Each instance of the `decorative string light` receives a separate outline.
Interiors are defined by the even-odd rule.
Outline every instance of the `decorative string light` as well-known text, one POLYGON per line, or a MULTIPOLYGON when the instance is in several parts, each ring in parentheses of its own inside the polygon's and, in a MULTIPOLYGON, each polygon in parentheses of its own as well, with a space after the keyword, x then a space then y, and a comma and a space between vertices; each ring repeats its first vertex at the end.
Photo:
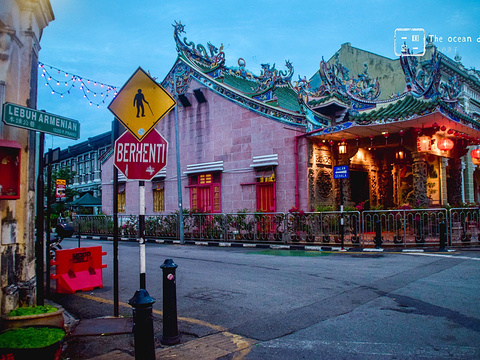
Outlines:
POLYGON ((73 74, 52 66, 39 62, 38 65, 41 70, 41 75, 44 79, 46 86, 50 88, 52 95, 56 94, 63 98, 63 96, 71 94, 71 89, 80 89, 83 93, 83 97, 86 98, 90 105, 95 105, 98 109, 101 105, 106 103, 107 98, 111 97, 114 98, 117 94, 117 87, 115 86, 106 84, 95 80, 84 78, 81 76, 73 74), (57 72, 57 78, 51 74, 57 72))

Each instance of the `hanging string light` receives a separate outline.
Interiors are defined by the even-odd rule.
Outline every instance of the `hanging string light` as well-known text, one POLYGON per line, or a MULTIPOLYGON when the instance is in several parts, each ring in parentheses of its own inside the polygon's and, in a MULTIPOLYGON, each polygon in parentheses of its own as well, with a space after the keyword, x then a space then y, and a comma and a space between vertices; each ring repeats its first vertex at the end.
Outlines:
POLYGON ((39 62, 38 63, 39 68, 41 71, 41 75, 45 82, 45 86, 49 87, 52 95, 56 94, 63 98, 63 96, 71 94, 71 90, 78 89, 83 92, 83 96, 89 103, 89 105, 94 105, 98 108, 105 103, 108 97, 114 98, 117 94, 117 87, 115 86, 106 84, 95 80, 84 78, 81 76, 73 74, 52 66, 39 62))

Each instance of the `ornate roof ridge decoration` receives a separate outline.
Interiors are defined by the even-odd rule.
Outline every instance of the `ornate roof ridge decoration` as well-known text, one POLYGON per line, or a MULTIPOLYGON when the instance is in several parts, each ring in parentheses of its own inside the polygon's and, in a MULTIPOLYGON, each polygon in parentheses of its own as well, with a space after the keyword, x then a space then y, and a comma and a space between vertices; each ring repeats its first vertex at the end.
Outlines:
POLYGON ((380 84, 378 78, 372 79, 368 72, 368 64, 364 63, 364 70, 362 74, 358 74, 357 77, 350 77, 350 70, 343 65, 339 60, 339 54, 337 51, 334 56, 335 61, 332 65, 325 61, 323 57, 320 63, 319 73, 322 83, 317 90, 311 92, 311 97, 322 97, 334 93, 338 93, 343 96, 359 102, 365 101, 370 102, 376 101, 380 95, 380 84))
POLYGON ((439 88, 441 76, 440 71, 440 59, 439 52, 435 49, 431 59, 420 65, 421 68, 417 70, 419 66, 418 56, 409 55, 409 50, 405 49, 405 55, 400 55, 400 61, 402 69, 405 75, 406 87, 406 91, 416 97, 422 97, 426 98, 437 97, 440 95, 439 88))
POLYGON ((185 26, 179 22, 175 21, 174 28, 174 38, 176 42, 177 52, 182 54, 193 63, 206 71, 212 71, 225 63, 225 55, 223 51, 223 43, 218 50, 218 48, 209 42, 207 44, 210 54, 208 54, 205 48, 201 43, 196 46, 194 42, 189 42, 185 36, 182 42, 180 35, 185 32, 184 30, 185 26))
POLYGON ((207 43, 210 54, 208 54, 204 46, 200 44, 196 45, 185 37, 181 40, 181 35, 184 31, 185 25, 175 21, 174 28, 174 37, 179 55, 186 59, 195 66, 203 73, 217 80, 222 81, 228 76, 251 82, 251 91, 246 91, 230 86, 236 91, 261 101, 275 101, 272 90, 278 86, 285 86, 289 84, 294 72, 293 64, 288 60, 286 60, 286 71, 276 69, 275 64, 265 63, 261 64, 261 74, 257 76, 246 69, 246 63, 243 58, 239 58, 238 63, 239 67, 227 67, 225 64, 225 55, 222 44, 219 49, 209 42, 207 43))
MULTIPOLYGON (((446 55, 439 51, 436 46, 432 44, 438 52, 441 60, 441 64, 447 67, 455 72, 464 78, 467 82, 469 81, 475 85, 480 88, 480 72, 474 68, 466 68, 461 62, 461 56, 457 53, 454 61, 446 55)), ((427 43, 427 48, 429 45, 427 43)))
POLYGON ((174 77, 176 80, 176 87, 179 94, 185 93, 192 79, 203 85, 219 95, 234 102, 243 107, 274 120, 290 125, 299 126, 305 128, 307 124, 306 117, 303 113, 300 113, 286 109, 276 107, 264 102, 246 96, 236 91, 230 89, 216 79, 212 79, 209 74, 195 68, 183 58, 178 58, 170 71, 161 84, 166 89, 173 93, 174 91, 174 77))

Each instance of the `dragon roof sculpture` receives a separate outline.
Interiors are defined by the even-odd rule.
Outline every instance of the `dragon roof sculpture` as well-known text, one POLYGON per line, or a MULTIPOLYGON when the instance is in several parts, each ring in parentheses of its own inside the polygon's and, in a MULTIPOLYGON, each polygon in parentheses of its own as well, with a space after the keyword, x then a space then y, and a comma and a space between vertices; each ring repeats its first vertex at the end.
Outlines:
MULTIPOLYGON (((457 75, 450 76, 447 81, 441 81, 440 64, 451 67, 450 60, 435 49, 431 58, 420 63, 418 57, 409 55, 407 48, 399 60, 405 79, 405 89, 403 93, 393 94, 389 99, 378 100, 381 93, 379 78, 370 76, 368 64, 364 61, 362 73, 352 76, 349 69, 340 62, 340 56, 338 51, 329 62, 322 59, 319 65, 318 78, 313 82, 304 77, 292 82, 294 71, 293 65, 288 59, 285 63, 286 70, 277 69, 276 64, 262 63, 259 76, 246 69, 246 61, 242 58, 238 58, 238 66, 226 66, 223 44, 218 48, 208 41, 207 47, 188 40, 185 35, 185 25, 177 21, 173 24, 175 41, 179 59, 168 77, 164 81, 164 85, 184 94, 192 78, 220 94, 252 110, 278 120, 304 126, 309 130, 316 129, 329 125, 333 114, 338 117, 335 122, 348 121, 350 114, 352 119, 362 119, 369 113, 380 115, 375 110, 405 99, 408 95, 427 101, 441 99, 443 106, 449 106, 459 112, 464 112, 457 101, 461 91, 460 82, 457 75), (312 88, 312 83, 317 83, 316 87, 312 88)), ((473 82, 478 83, 478 74, 469 74, 473 82)))

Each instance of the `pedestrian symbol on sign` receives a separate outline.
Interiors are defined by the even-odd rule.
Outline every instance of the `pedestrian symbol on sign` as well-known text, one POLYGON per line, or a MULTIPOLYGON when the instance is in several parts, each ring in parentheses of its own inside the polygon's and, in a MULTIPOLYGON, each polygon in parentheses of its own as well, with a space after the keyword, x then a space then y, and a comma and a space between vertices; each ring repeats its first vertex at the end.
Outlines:
POLYGON ((145 118, 145 114, 143 102, 144 102, 149 106, 150 112, 151 112, 153 117, 153 112, 148 102, 145 98, 143 93, 141 89, 138 89, 136 94, 134 98, 133 104, 134 108, 135 106, 137 107, 137 111, 136 116, 138 118, 140 114, 140 108, 141 110, 141 116, 145 118))

